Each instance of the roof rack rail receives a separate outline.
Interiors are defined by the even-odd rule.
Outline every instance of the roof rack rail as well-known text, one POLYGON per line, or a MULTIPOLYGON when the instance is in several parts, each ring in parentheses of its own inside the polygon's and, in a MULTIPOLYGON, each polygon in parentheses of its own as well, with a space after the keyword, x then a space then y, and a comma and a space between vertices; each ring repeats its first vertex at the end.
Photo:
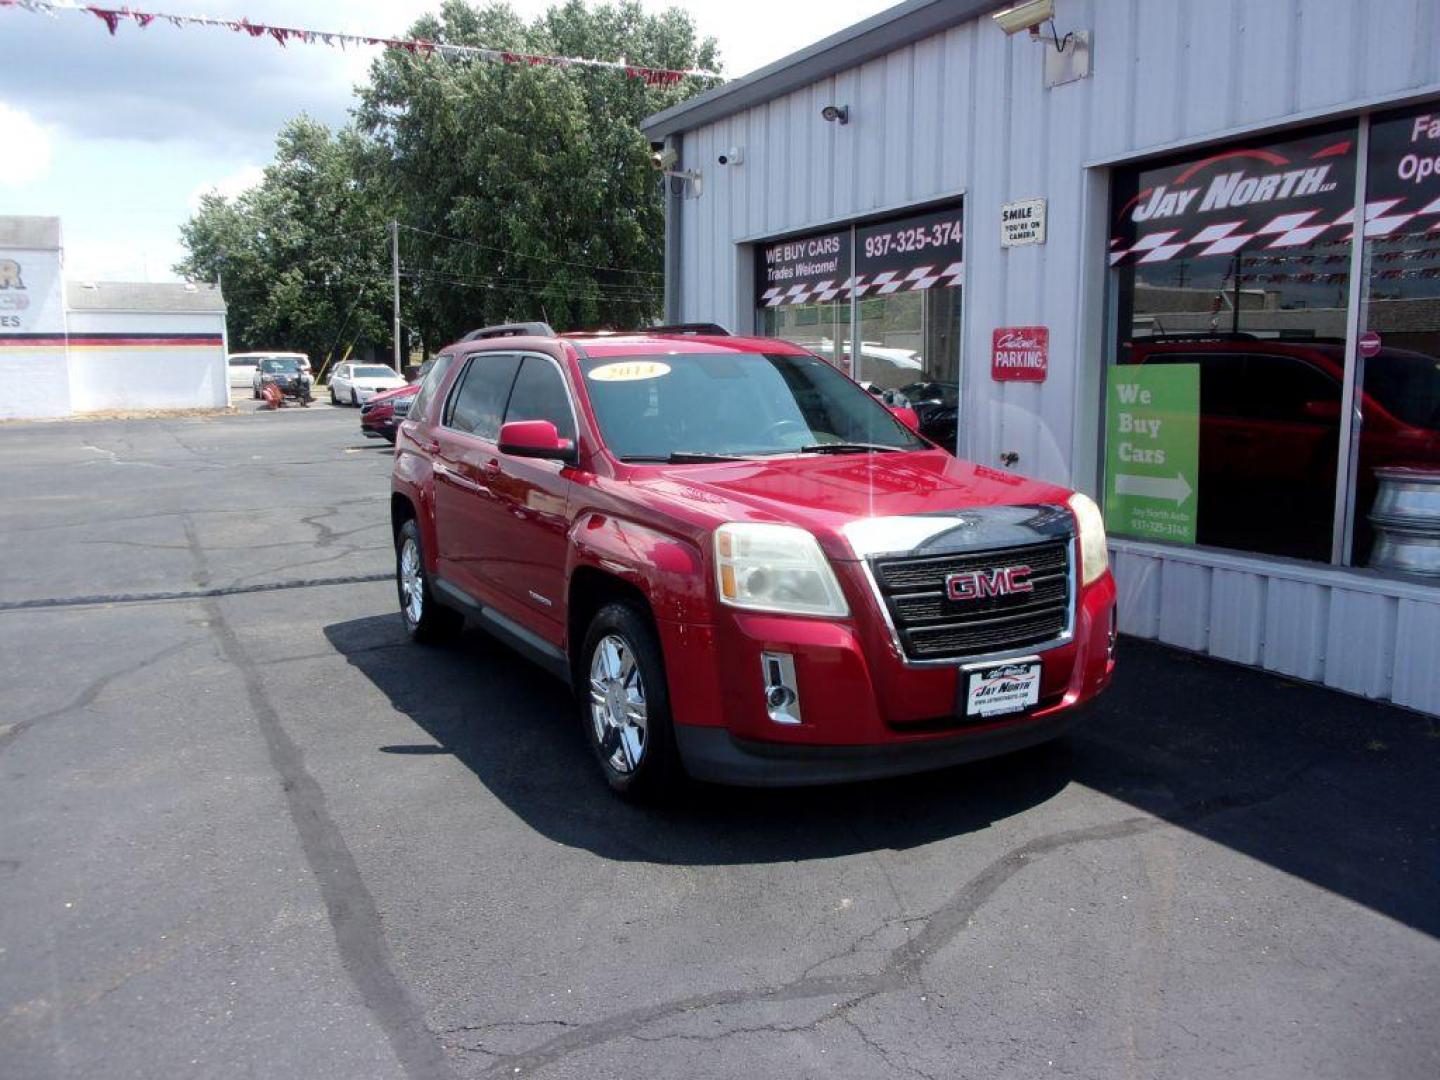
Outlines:
POLYGON ((647 333, 658 334, 725 336, 732 336, 729 330, 719 324, 711 322, 694 322, 690 323, 662 324, 647 328, 647 333))
POLYGON ((461 341, 470 341, 513 336, 548 337, 556 337, 555 331, 545 322, 524 322, 522 323, 499 324, 473 330, 462 336, 461 341))

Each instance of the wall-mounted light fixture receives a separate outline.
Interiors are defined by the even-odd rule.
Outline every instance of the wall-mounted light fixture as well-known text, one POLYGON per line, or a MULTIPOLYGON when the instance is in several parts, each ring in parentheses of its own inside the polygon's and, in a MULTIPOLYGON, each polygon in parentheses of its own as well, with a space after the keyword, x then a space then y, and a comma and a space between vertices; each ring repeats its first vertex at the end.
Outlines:
POLYGON ((850 115, 850 109, 848 105, 828 105, 821 109, 821 115, 823 120, 844 125, 848 124, 850 115))
POLYGON ((1073 35, 1068 33, 1063 39, 1059 36, 1054 23, 1055 6, 1053 0, 1029 0, 992 14, 992 18, 1007 35, 1013 35, 1022 31, 1028 31, 1033 41, 1041 39, 1040 27, 1048 22, 1056 52, 1063 52, 1073 35))

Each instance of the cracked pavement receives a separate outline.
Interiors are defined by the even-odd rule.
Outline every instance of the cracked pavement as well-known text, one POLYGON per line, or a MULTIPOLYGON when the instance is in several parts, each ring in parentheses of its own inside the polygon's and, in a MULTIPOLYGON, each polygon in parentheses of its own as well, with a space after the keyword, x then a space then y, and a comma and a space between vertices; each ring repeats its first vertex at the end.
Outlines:
POLYGON ((1115 685, 1091 720, 1068 740, 1011 758, 893 782, 785 793, 697 788, 664 812, 618 804, 595 775, 562 688, 476 631, 451 648, 423 650, 404 641, 389 581, 387 449, 359 437, 354 412, 314 409, 228 418, 0 425, 6 499, 0 502, 0 679, 0 1074, 28 1077, 740 1077, 1422 1077, 1440 1075, 1440 826, 1440 722, 1126 640, 1115 685))

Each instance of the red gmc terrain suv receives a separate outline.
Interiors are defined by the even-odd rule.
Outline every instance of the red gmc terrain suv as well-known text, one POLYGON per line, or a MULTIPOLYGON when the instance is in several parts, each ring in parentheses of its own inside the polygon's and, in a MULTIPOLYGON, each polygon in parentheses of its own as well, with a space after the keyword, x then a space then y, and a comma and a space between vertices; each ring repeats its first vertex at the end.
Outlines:
POLYGON ((681 776, 747 785, 823 783, 907 773, 1004 753, 1056 737, 1108 682, 1114 665, 1115 595, 1100 512, 1086 496, 958 459, 920 437, 872 396, 825 361, 786 341, 726 336, 720 328, 659 328, 637 334, 556 335, 540 323, 477 330, 441 353, 398 431, 392 505, 400 604, 411 636, 420 641, 458 630, 466 615, 572 684, 580 700, 583 729, 612 788, 636 796, 660 792, 681 776))

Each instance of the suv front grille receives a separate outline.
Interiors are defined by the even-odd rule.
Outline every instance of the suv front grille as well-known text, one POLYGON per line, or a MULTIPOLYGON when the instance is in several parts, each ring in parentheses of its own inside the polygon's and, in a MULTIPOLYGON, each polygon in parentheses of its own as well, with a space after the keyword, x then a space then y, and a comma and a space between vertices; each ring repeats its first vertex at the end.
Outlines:
POLYGON ((1070 603, 1069 540, 1054 540, 1035 544, 950 555, 878 557, 871 562, 874 578, 906 657, 912 660, 944 660, 1027 648, 1059 638, 1068 628, 1070 603), (950 575, 978 571, 986 573, 1015 566, 1029 566, 1032 591, 954 601, 947 594, 946 580, 950 575))

